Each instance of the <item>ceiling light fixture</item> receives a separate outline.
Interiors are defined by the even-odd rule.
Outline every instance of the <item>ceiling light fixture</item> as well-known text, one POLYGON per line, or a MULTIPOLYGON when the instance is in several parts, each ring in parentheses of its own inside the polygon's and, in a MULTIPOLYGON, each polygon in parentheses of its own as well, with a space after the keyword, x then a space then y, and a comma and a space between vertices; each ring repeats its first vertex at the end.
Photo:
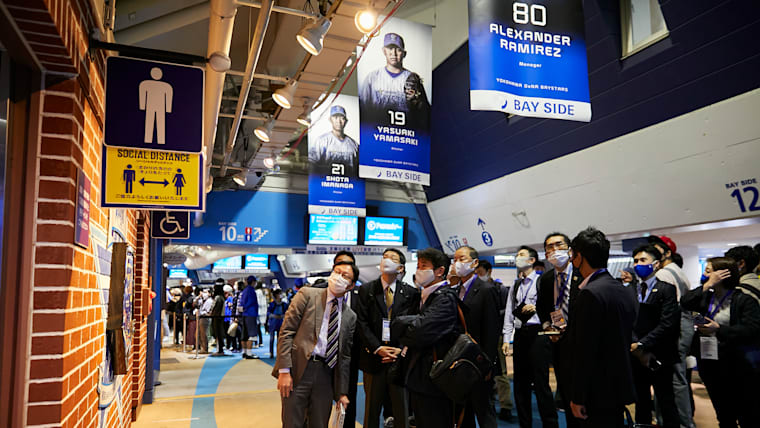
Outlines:
POLYGON ((247 179, 247 171, 243 170, 233 176, 233 181, 237 184, 242 187, 246 185, 247 179))
POLYGON ((258 127, 254 130, 254 133, 259 140, 266 142, 270 142, 271 135, 274 125, 274 119, 270 118, 262 125, 258 127))
POLYGON ((324 37, 329 30, 332 23, 326 17, 322 16, 317 19, 317 22, 309 22, 301 28, 296 37, 300 45, 309 53, 314 56, 319 55, 323 47, 324 37))
POLYGON ((286 85, 276 90, 272 96, 275 102, 280 106, 285 109, 289 109, 291 108, 298 84, 298 81, 294 79, 290 79, 286 85))
POLYGON ((208 59, 208 63, 212 70, 219 72, 225 72, 229 70, 231 66, 231 60, 228 55, 227 55, 222 52, 215 52, 210 55, 208 59))
POLYGON ((307 127, 311 126, 310 113, 311 115, 312 110, 312 106, 308 105, 308 101, 307 100, 307 104, 304 105, 304 108, 302 114, 298 116, 297 121, 300 124, 307 127))
POLYGON ((273 169, 275 165, 275 161, 273 157, 270 156, 270 157, 265 158, 263 161, 264 166, 268 169, 273 169))
POLYGON ((358 30, 364 34, 368 34, 372 32, 375 28, 377 24, 377 14, 372 8, 369 8, 358 11, 355 16, 355 25, 358 30))

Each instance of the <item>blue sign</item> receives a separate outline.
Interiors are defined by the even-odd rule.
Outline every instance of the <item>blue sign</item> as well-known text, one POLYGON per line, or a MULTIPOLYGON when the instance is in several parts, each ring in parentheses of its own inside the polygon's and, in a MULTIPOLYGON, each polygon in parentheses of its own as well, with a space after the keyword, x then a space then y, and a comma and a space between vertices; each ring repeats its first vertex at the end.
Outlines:
POLYGON ((202 150, 203 138, 204 72, 202 68, 121 57, 109 57, 107 61, 106 80, 105 129, 104 141, 106 145, 112 146, 198 153, 202 150))
POLYGON ((366 217, 365 226, 364 245, 402 246, 404 243, 404 218, 366 217))
POLYGON ((187 273, 188 273, 187 269, 169 269, 169 278, 182 279, 188 278, 187 277, 187 273))
POLYGON ((244 269, 269 269, 268 254, 246 254, 244 260, 244 269))
POLYGON ((311 214, 309 222, 309 244, 357 245, 358 237, 358 217, 342 216, 318 215, 311 214))
POLYGON ((188 239, 190 234, 190 212, 168 211, 151 211, 151 237, 165 239, 188 239))
POLYGON ((485 231, 483 231, 481 235, 483 241, 485 245, 489 247, 493 246, 494 240, 493 242, 493 238, 489 232, 485 231))
POLYGON ((218 260, 213 263, 212 271, 225 270, 237 270, 241 269, 242 265, 242 260, 241 256, 234 256, 218 260))
POLYGON ((591 118, 583 11, 581 0, 557 0, 543 4, 530 0, 519 2, 506 2, 498 0, 469 1, 470 109, 498 111, 524 116, 561 119, 589 122, 591 118))

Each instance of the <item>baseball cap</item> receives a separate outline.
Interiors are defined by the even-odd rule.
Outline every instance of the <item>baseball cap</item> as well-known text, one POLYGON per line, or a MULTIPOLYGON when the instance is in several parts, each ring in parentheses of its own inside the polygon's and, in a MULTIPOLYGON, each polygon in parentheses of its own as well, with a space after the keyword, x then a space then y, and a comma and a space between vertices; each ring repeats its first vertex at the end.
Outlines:
POLYGON ((672 253, 676 253, 677 251, 677 247, 674 241, 668 237, 663 235, 664 236, 660 236, 660 238, 668 247, 671 251, 672 253))
POLYGON ((339 105, 335 105, 331 107, 330 112, 330 116, 337 115, 335 114, 340 114, 344 116, 345 117, 347 116, 344 107, 343 107, 339 105))
POLYGON ((403 38, 399 35, 395 33, 387 33, 384 37, 384 48, 390 45, 394 45, 400 47, 401 49, 405 49, 403 38))

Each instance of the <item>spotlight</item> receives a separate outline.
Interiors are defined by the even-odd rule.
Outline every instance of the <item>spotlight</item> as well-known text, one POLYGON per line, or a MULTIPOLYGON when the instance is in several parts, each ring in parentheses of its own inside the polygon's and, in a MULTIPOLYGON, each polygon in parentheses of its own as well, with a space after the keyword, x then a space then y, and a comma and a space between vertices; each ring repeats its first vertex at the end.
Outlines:
POLYGON ((275 161, 271 156, 266 158, 263 161, 264 166, 269 169, 273 169, 275 165, 275 161))
POLYGON ((304 126, 309 127, 311 124, 310 115, 312 111, 312 106, 309 106, 305 105, 302 114, 297 117, 299 118, 296 119, 298 123, 304 126))
POLYGON ((315 22, 310 22, 303 26, 296 36, 298 42, 306 51, 312 55, 319 55, 322 49, 324 37, 330 28, 332 23, 326 17, 322 16, 315 22))
POLYGON ((361 32, 365 34, 371 33, 375 28, 377 24, 377 14, 373 9, 369 8, 358 11, 355 16, 355 25, 357 29, 361 32))
POLYGON ((274 119, 270 118, 262 125, 258 127, 254 130, 254 133, 258 139, 264 142, 269 142, 270 140, 271 133, 273 129, 274 125, 274 119))
POLYGON ((247 181, 247 171, 243 170, 233 176, 233 181, 240 186, 245 186, 247 181))
POLYGON ((285 86, 280 88, 276 90, 272 97, 276 103, 280 106, 285 109, 290 109, 293 101, 298 84, 298 81, 291 79, 285 86))

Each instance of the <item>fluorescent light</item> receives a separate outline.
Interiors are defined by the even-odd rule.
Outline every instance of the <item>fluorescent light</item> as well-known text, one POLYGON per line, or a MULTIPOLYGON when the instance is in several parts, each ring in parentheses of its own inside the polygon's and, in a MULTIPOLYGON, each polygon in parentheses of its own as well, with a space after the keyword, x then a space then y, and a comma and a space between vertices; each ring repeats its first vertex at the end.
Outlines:
POLYGON ((739 244, 735 243, 728 243, 725 245, 730 246, 736 246, 739 244))
POLYGON ((245 186, 247 181, 247 170, 246 172, 245 170, 238 173, 233 176, 233 181, 240 186, 245 186))
POLYGON ((258 127, 254 130, 254 133, 258 139, 264 142, 269 142, 271 137, 271 133, 273 129, 274 125, 274 119, 270 118, 262 125, 258 127))
POLYGON ((302 27, 296 37, 298 42, 306 51, 312 55, 319 55, 323 47, 324 37, 329 30, 332 23, 326 17, 322 16, 315 22, 311 22, 302 27))
POLYGON ((355 25, 358 30, 364 34, 368 34, 372 32, 375 28, 377 24, 377 16, 376 12, 372 9, 369 8, 358 11, 355 16, 355 25))
POLYGON ((276 90, 273 96, 274 101, 284 109, 290 109, 292 105, 295 94, 298 84, 297 80, 291 79, 286 85, 276 90))

